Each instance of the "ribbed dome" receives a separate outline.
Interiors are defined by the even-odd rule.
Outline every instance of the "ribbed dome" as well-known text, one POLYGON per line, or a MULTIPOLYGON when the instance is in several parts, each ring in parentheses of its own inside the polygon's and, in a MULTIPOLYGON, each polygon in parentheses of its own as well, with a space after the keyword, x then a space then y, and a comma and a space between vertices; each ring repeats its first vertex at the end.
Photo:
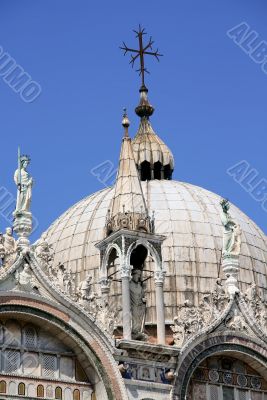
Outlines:
MULTIPOLYGON (((197 305, 202 294, 211 290, 218 275, 223 276, 221 268, 222 227, 220 217, 220 197, 204 189, 190 184, 165 180, 159 181, 154 180, 141 183, 149 211, 155 210, 155 221, 156 233, 166 235, 166 239, 163 244, 163 260, 167 272, 165 284, 165 298, 166 322, 171 321, 177 312, 177 305, 183 303, 185 299, 189 299, 197 305)), ((112 188, 107 188, 92 195, 80 201, 68 210, 54 222, 47 232, 47 237, 55 252, 54 264, 61 262, 77 276, 77 283, 85 277, 87 270, 93 275, 97 291, 98 273, 100 258, 99 251, 94 245, 105 237, 105 219, 114 193, 112 188)), ((241 290, 245 290, 248 283, 255 282, 267 300, 267 280, 266 276, 267 246, 266 236, 252 221, 235 206, 231 206, 231 215, 240 224, 242 231, 242 240, 239 281, 241 290)), ((148 292, 148 306, 147 321, 155 324, 155 300, 154 289, 149 283, 147 288, 148 292)))

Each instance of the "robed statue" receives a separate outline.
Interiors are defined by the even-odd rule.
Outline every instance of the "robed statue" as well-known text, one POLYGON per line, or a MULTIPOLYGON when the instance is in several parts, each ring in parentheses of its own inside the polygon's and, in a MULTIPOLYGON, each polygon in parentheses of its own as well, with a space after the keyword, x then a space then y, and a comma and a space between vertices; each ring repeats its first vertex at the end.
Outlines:
POLYGON ((145 319, 146 307, 146 300, 145 295, 144 284, 142 281, 142 271, 138 269, 133 269, 130 284, 130 297, 132 320, 132 335, 133 339, 140 340, 145 340, 146 336, 143 332, 145 319))
POLYGON ((29 156, 25 155, 20 155, 20 151, 18 151, 18 167, 14 175, 14 180, 16 184, 17 188, 17 200, 15 213, 26 212, 30 212, 30 207, 32 195, 33 178, 30 175, 27 170, 30 160, 29 156))
POLYGON ((223 199, 220 203, 222 208, 221 219, 224 227, 223 242, 223 256, 237 256, 240 254, 241 242, 241 231, 240 227, 232 218, 229 212, 230 207, 229 200, 223 199))

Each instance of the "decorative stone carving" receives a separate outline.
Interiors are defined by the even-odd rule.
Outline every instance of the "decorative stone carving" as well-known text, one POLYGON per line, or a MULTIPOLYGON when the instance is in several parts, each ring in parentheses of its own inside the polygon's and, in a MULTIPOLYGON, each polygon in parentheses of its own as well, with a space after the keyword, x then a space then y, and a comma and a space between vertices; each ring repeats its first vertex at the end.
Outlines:
POLYGON ((49 272, 49 274, 53 274, 52 269, 53 253, 51 250, 51 245, 50 247, 48 243, 42 235, 41 238, 35 243, 33 247, 35 255, 41 266, 49 272))
POLYGON ((4 234, 0 233, 0 265, 1 267, 4 266, 4 259, 5 255, 4 240, 3 235, 4 234))
POLYGON ((59 263, 56 271, 57 275, 56 280, 57 278, 57 286, 68 295, 71 297, 75 296, 74 295, 74 288, 75 290, 74 280, 71 274, 68 272, 63 264, 59 263))
POLYGON ((155 220, 151 218, 148 214, 147 210, 144 210, 142 206, 140 211, 136 210, 134 212, 125 210, 125 206, 123 206, 123 210, 115 215, 111 215, 111 211, 109 209, 106 219, 106 232, 108 236, 113 232, 117 231, 121 229, 130 229, 128 230, 147 232, 154 233, 155 225, 155 220))
POLYGON ((166 275, 166 271, 162 270, 158 270, 160 271, 155 271, 154 276, 155 284, 163 285, 165 276, 166 275))
POLYGON ((88 274, 85 280, 81 281, 78 288, 78 300, 81 305, 85 304, 88 302, 92 302, 94 299, 96 295, 92 291, 92 276, 89 274, 88 274))
POLYGON ((250 283, 243 297, 247 305, 251 310, 254 317, 257 323, 262 327, 263 331, 267 333, 267 306, 266 301, 261 298, 257 293, 257 288, 255 284, 254 283, 250 283))
POLYGON ((144 327, 145 323, 146 305, 146 301, 145 294, 144 285, 142 281, 142 271, 138 269, 132 269, 132 277, 130 283, 130 300, 131 304, 132 324, 132 338, 136 340, 146 340, 147 336, 143 332, 144 327))
POLYGON ((117 320, 118 314, 120 310, 117 310, 114 304, 110 303, 107 299, 103 299, 99 297, 95 297, 93 304, 94 304, 94 310, 91 309, 91 313, 93 313, 96 319, 101 322, 104 327, 105 331, 111 335, 113 335, 113 333, 117 326, 117 320))
POLYGON ((228 316, 225 322, 226 327, 231 330, 238 331, 247 331, 248 329, 248 327, 243 317, 240 313, 238 309, 235 307, 228 316))
POLYGON ((223 287, 221 279, 219 277, 212 292, 204 295, 203 298, 198 307, 194 306, 187 299, 183 305, 179 307, 177 316, 174 319, 174 323, 171 327, 173 334, 174 344, 179 347, 182 347, 185 342, 192 336, 204 328, 207 327, 221 314, 228 304, 229 298, 223 287))
POLYGON ((187 299, 183 305, 179 307, 178 314, 174 319, 174 325, 170 326, 174 334, 173 336, 175 345, 182 347, 183 343, 190 337, 198 331, 203 328, 204 324, 202 313, 200 308, 193 306, 187 299))
POLYGON ((15 290, 25 291, 29 292, 33 291, 38 293, 39 289, 38 288, 38 284, 33 274, 29 264, 25 262, 22 269, 20 270, 16 270, 15 274, 15 278, 16 284, 15 290))
POLYGON ((6 232, 3 236, 4 256, 4 266, 7 267, 11 265, 12 265, 15 260, 16 256, 16 251, 17 245, 16 247, 16 242, 13 236, 12 228, 8 227, 7 229, 6 227, 6 232))

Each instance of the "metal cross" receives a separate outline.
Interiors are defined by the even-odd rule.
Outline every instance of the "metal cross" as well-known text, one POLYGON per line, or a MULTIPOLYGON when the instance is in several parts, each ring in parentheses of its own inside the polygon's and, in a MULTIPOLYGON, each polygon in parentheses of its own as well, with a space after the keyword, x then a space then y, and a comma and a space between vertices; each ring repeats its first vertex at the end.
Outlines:
POLYGON ((137 71, 142 78, 142 83, 143 87, 145 85, 144 78, 145 73, 149 73, 149 72, 145 66, 144 59, 144 55, 149 55, 154 56, 159 62, 159 57, 163 55, 158 53, 158 49, 154 52, 152 46, 154 43, 151 36, 148 43, 148 44, 144 46, 143 43, 143 37, 146 33, 144 28, 143 30, 139 24, 139 30, 137 31, 134 30, 139 41, 139 50, 130 48, 123 42, 123 47, 120 47, 120 49, 124 50, 124 55, 129 52, 131 53, 135 53, 135 55, 131 54, 131 58, 130 62, 131 63, 133 68, 136 58, 140 57, 140 67, 137 71), (152 51, 147 51, 150 49, 152 51))

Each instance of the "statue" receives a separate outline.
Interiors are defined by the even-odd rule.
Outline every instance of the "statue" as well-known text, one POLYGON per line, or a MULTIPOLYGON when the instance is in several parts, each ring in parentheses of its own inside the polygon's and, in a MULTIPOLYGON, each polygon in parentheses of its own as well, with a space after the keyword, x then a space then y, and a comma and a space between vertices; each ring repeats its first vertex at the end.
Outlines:
POLYGON ((18 157, 18 168, 15 172, 14 176, 14 180, 17 186, 17 201, 15 213, 28 212, 30 211, 30 207, 32 195, 32 191, 33 181, 32 177, 28 174, 27 168, 30 162, 29 156, 25 155, 21 156, 19 152, 18 157))
POLYGON ((21 272, 17 271, 15 273, 16 289, 30 292, 31 291, 39 292, 38 288, 37 283, 34 278, 29 264, 28 263, 24 263, 23 268, 21 272))
POLYGON ((212 301, 218 311, 219 312, 220 312, 224 309, 226 304, 228 300, 228 296, 223 286, 221 278, 217 278, 216 281, 215 286, 212 293, 212 301))
POLYGON ((56 280, 57 278, 57 285, 61 290, 65 292, 71 297, 73 296, 74 283, 73 278, 71 275, 72 274, 68 272, 63 264, 59 263, 57 269, 57 275, 56 280))
POLYGON ((79 302, 87 301, 91 301, 94 299, 95 295, 96 294, 92 293, 92 276, 89 274, 86 278, 86 279, 80 282, 78 289, 78 294, 79 302))
POLYGON ((46 267, 51 274, 52 276, 52 267, 51 263, 53 260, 53 255, 51 251, 51 248, 47 241, 45 240, 43 236, 41 236, 41 238, 36 242, 34 246, 35 250, 35 254, 40 263, 43 267, 46 267))
POLYGON ((13 236, 13 233, 12 228, 8 227, 7 229, 6 227, 6 232, 3 236, 3 243, 5 252, 4 263, 5 267, 10 265, 14 262, 15 258, 16 248, 16 242, 13 236))
POLYGON ((247 285, 249 285, 245 293, 245 299, 252 304, 255 304, 256 300, 257 302, 257 297, 256 284, 252 282, 251 282, 247 285))
POLYGON ((241 242, 241 230, 239 225, 235 223, 228 211, 230 207, 229 200, 223 199, 220 203, 222 208, 221 219, 224 227, 223 244, 223 256, 232 255, 237 256, 240 254, 241 242))
POLYGON ((145 319, 146 307, 146 302, 143 282, 141 281, 142 271, 138 269, 133 269, 132 274, 132 278, 130 282, 130 296, 132 319, 132 335, 133 339, 140 340, 144 340, 147 338, 143 331, 145 319))

